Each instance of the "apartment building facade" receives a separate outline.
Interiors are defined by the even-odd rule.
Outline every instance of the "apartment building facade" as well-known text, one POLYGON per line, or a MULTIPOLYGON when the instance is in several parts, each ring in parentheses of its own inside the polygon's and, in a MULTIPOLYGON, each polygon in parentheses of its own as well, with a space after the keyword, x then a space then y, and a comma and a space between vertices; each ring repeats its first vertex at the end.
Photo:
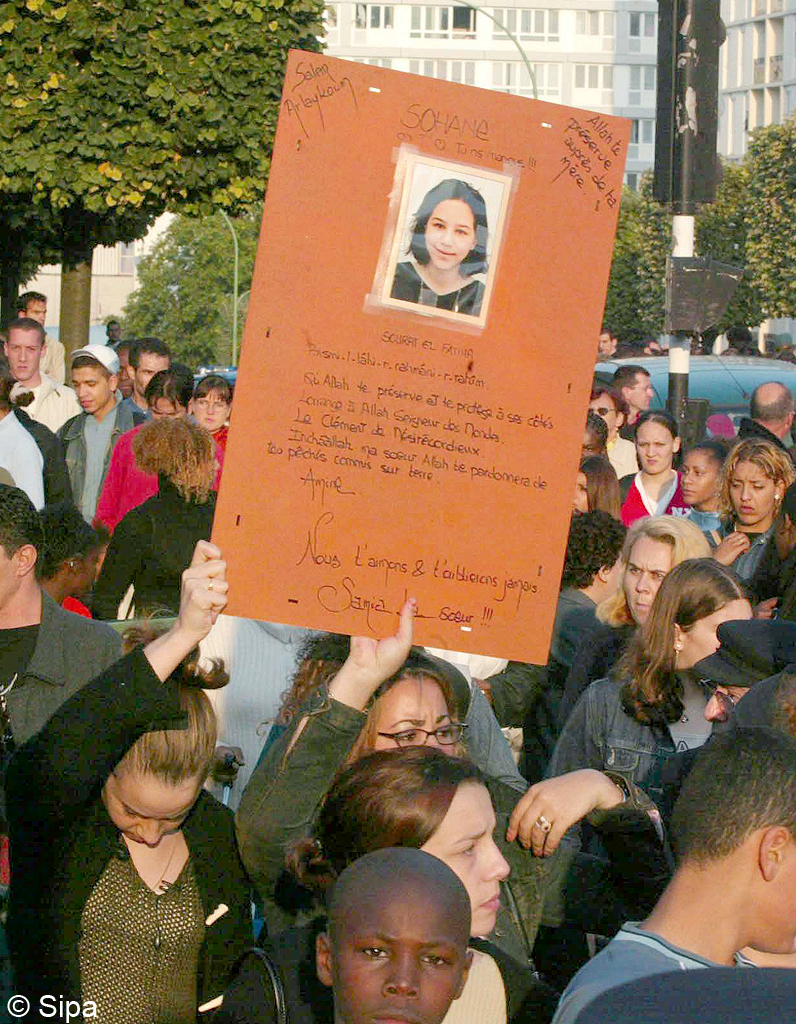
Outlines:
POLYGON ((351 0, 332 0, 327 4, 325 49, 328 55, 529 97, 535 93, 523 53, 533 69, 537 98, 631 118, 632 125, 625 181, 635 189, 641 172, 653 165, 657 39, 657 3, 650 0, 592 0, 588 2, 547 0, 546 6, 525 6, 522 2, 498 7, 424 2, 362 3, 351 0))

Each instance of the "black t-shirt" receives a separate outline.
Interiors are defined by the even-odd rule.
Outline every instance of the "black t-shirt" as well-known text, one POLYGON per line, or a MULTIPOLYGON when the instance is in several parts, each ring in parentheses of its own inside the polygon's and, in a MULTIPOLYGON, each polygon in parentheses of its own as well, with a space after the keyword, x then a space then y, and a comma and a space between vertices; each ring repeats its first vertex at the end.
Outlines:
POLYGON ((0 692, 11 683, 15 675, 20 675, 24 673, 33 654, 38 637, 40 626, 36 624, 28 626, 9 629, 0 629, 0 692))

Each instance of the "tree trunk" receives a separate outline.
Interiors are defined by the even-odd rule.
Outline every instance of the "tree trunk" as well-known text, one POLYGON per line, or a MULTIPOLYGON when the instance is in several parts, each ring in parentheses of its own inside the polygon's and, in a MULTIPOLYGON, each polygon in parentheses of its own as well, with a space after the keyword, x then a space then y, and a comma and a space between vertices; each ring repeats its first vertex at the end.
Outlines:
POLYGON ((91 294, 91 262, 92 250, 88 251, 87 258, 70 265, 66 260, 62 268, 60 318, 60 340, 64 344, 67 355, 89 343, 90 308, 91 294))
POLYGON ((17 315, 17 301, 20 284, 20 269, 18 260, 11 258, 9 259, 0 259, 0 323, 3 327, 17 315))

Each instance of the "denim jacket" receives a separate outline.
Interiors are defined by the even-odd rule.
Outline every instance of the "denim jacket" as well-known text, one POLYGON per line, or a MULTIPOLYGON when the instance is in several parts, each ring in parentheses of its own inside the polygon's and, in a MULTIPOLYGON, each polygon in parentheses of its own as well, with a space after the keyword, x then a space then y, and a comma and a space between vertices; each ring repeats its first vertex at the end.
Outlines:
MULTIPOLYGON (((737 557, 729 568, 742 582, 747 583, 754 577, 762 559, 767 543, 773 535, 773 526, 766 532, 759 534, 751 544, 748 550, 737 557)), ((734 524, 725 522, 717 531, 722 540, 734 532, 734 524)), ((710 532, 706 532, 708 541, 713 549, 717 546, 710 532)))
MULTIPOLYGON (((677 750, 668 728, 640 723, 623 710, 620 697, 622 684, 611 678, 605 678, 592 683, 577 702, 559 738, 547 771, 548 778, 583 768, 608 770, 640 786, 656 804, 662 795, 660 764, 677 750)), ((571 829, 567 836, 569 842, 576 838, 575 831, 571 829)))

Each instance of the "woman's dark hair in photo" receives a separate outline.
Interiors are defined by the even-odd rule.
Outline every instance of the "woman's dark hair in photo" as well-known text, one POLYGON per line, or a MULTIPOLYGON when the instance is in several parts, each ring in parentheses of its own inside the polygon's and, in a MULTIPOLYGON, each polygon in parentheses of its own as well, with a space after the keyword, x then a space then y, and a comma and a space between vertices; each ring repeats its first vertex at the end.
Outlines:
POLYGON ((474 218, 475 242, 473 248, 460 265, 460 272, 464 276, 487 272, 487 245, 488 227, 486 205, 482 195, 470 185, 458 179, 445 179, 431 189, 424 197, 414 217, 411 242, 408 249, 421 266, 425 266, 430 260, 425 238, 425 234, 427 223, 435 208, 442 202, 453 199, 461 200, 467 204, 471 210, 474 218))
POLYGON ((466 782, 484 785, 484 776, 474 764, 465 758, 452 757, 431 748, 417 747, 403 750, 381 750, 362 757, 340 773, 330 788, 320 812, 314 837, 299 842, 288 854, 288 867, 301 884, 312 889, 324 889, 352 862, 367 853, 386 847, 404 847, 421 848, 436 832, 445 816, 459 786, 466 782))

